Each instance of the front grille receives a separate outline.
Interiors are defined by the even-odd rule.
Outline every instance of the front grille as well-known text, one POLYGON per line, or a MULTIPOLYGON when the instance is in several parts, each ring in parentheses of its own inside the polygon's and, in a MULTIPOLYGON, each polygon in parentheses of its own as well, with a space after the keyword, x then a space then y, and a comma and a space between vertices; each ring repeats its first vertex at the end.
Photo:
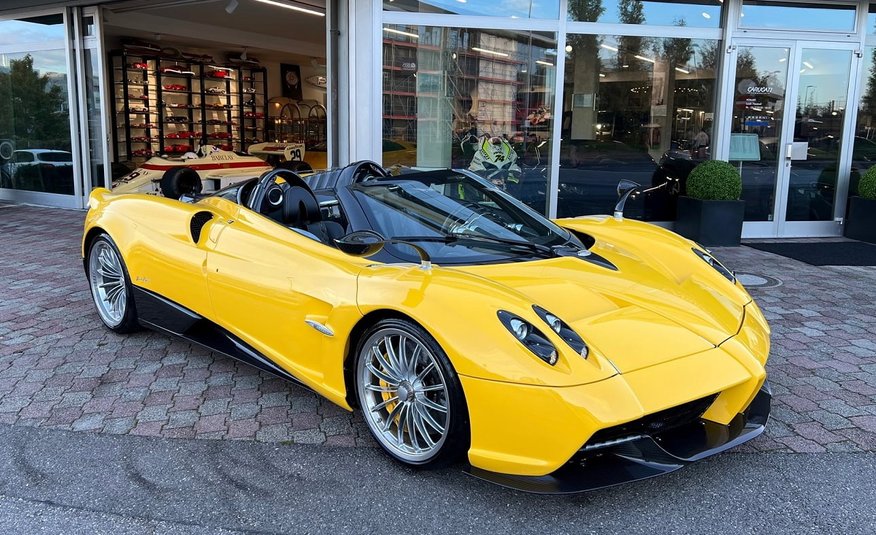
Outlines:
POLYGON ((697 421, 715 400, 718 394, 714 394, 709 396, 651 414, 633 421, 600 430, 593 434, 582 449, 597 445, 639 436, 653 436, 672 429, 697 421))

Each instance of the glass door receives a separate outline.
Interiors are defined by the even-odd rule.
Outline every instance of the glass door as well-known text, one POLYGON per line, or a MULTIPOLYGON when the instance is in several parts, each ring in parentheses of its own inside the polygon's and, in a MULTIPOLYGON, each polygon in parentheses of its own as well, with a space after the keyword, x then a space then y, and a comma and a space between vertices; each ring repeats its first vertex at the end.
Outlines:
POLYGON ((827 49, 818 44, 798 43, 794 74, 796 89, 796 97, 793 109, 794 130, 789 131, 784 150, 786 178, 780 197, 779 212, 784 215, 779 221, 778 236, 828 236, 841 234, 841 226, 837 221, 845 211, 844 203, 837 211, 837 192, 841 177, 847 181, 849 173, 848 165, 844 166, 842 156, 850 152, 853 146, 851 118, 854 114, 854 106, 849 107, 849 90, 852 85, 851 73, 856 71, 854 48, 827 49))
POLYGON ((841 180, 848 178, 846 141, 851 139, 851 124, 847 119, 852 85, 849 74, 856 72, 854 46, 844 44, 812 43, 798 41, 740 40, 735 47, 734 99, 731 112, 728 160, 739 168, 743 182, 743 198, 746 202, 744 237, 814 236, 840 235, 842 229, 835 219, 842 216, 843 208, 836 205, 836 193, 841 180))

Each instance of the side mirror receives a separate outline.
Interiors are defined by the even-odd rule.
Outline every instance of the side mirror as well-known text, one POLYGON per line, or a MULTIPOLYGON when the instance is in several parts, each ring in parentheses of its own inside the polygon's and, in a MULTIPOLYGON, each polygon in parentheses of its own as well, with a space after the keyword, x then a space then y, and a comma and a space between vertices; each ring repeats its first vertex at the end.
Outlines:
POLYGON ((630 190, 641 187, 641 185, 631 180, 623 179, 618 182, 617 189, 617 193, 618 197, 622 196, 630 190))
POLYGON ((622 179, 617 186, 617 192, 620 198, 614 210, 613 217, 618 220, 623 219, 623 212, 627 199, 632 195, 640 191, 642 187, 641 185, 633 181, 626 179, 622 179))
POLYGON ((368 230, 356 231, 334 240, 339 250, 352 256, 363 257, 371 256, 377 253, 382 249, 386 242, 383 236, 376 232, 368 230))
POLYGON ((386 239, 377 232, 369 230, 361 230, 352 232, 334 241, 339 250, 352 256, 363 257, 371 256, 377 253, 387 244, 403 244, 413 248, 420 258, 420 269, 427 271, 431 270, 431 260, 427 251, 421 247, 415 244, 404 240, 396 239, 386 239))

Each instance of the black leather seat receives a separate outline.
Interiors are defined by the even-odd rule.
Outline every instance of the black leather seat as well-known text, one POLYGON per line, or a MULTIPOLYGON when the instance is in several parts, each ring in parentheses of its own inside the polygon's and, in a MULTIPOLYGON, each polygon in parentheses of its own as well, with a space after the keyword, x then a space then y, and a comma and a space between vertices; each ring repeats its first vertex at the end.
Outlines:
POLYGON ((322 220, 319 204, 316 197, 308 188, 294 184, 284 192, 283 197, 282 222, 287 226, 310 235, 325 244, 334 246, 334 239, 342 237, 344 233, 343 226, 336 222, 322 220))

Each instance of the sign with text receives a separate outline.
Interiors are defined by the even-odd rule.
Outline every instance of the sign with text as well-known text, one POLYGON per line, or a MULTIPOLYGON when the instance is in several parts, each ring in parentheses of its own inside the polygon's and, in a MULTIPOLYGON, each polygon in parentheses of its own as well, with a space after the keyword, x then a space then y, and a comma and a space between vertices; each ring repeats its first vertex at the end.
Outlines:
POLYGON ((731 133, 730 140, 730 146, 729 161, 760 161, 760 155, 759 136, 756 134, 740 133, 731 133))

